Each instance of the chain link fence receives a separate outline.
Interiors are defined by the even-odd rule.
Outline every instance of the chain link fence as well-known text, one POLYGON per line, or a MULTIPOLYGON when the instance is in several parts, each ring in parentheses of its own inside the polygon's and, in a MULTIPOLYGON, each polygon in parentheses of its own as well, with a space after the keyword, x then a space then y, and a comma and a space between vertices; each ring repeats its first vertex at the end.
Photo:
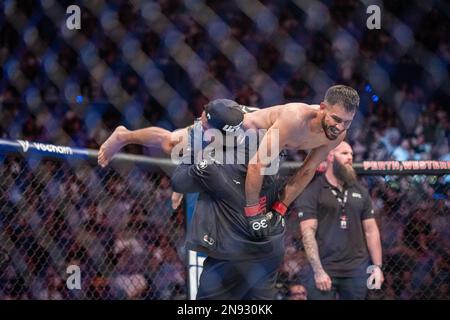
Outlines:
POLYGON ((0 275, 0 299, 186 299, 186 273, 183 253, 179 251, 185 234, 184 212, 172 210, 170 180, 164 173, 129 164, 116 168, 102 169, 85 161, 74 162, 7 156, 1 160, 0 201, 0 246, 1 250, 0 275), (69 266, 78 266, 80 271, 80 287, 70 290, 67 284, 71 276, 69 266))
MULTIPOLYGON (((170 181, 163 169, 137 161, 138 157, 115 161, 106 169, 101 169, 92 161, 60 156, 56 159, 30 153, 34 147, 30 142, 27 156, 17 153, 0 156, 0 299, 188 299, 187 257, 183 245, 186 228, 184 208, 172 210, 170 181), (69 266, 78 266, 80 271, 79 288, 68 285, 73 277, 69 266)), ((449 299, 450 267, 449 184, 448 175, 441 176, 417 175, 364 176, 361 181, 370 191, 381 233, 386 280, 381 290, 370 291, 368 299, 449 299)), ((289 215, 285 260, 280 270, 277 299, 290 299, 289 291, 292 286, 303 283, 308 268, 295 213, 289 215)))
MULTIPOLYGON (((270 0, 258 1, 102 1, 26 1, 10 0, 1 2, 0 37, 0 60, 4 80, 0 86, 0 138, 25 139, 97 149, 116 125, 123 124, 134 129, 155 125, 172 130, 191 124, 206 102, 215 98, 232 98, 245 105, 265 106, 294 101, 317 103, 322 100, 325 89, 336 82, 344 82, 360 91, 361 106, 347 137, 356 144, 354 161, 391 159, 395 150, 405 147, 411 158, 424 160, 448 157, 448 35, 449 23, 445 1, 380 1, 382 30, 367 29, 369 1, 270 0), (68 6, 78 5, 81 15, 81 30, 67 28, 68 6)), ((87 161, 42 160, 14 155, 0 158, 0 299, 89 299, 112 298, 186 299, 187 280, 182 242, 185 230, 185 212, 171 210, 169 180, 160 170, 144 168, 132 161, 106 171, 87 161), (66 290, 67 268, 77 264, 81 271, 81 290, 66 290)), ((386 267, 386 283, 380 292, 371 292, 371 298, 448 298, 448 229, 448 179, 415 175, 398 177, 375 176, 364 179, 371 191, 380 220, 386 267)), ((287 253, 279 281, 280 299, 285 299, 290 286, 300 280, 307 265, 296 222, 292 220, 287 240, 287 253)), ((293 157, 301 162, 303 154, 293 157)))

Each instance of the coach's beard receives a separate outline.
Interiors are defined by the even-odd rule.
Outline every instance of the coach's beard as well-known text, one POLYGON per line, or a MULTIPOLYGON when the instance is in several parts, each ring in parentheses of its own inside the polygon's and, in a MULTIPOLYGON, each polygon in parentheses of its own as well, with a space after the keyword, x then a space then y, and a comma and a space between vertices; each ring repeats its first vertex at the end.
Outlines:
POLYGON ((334 161, 333 162, 333 173, 337 179, 342 181, 345 185, 349 186, 354 185, 357 181, 357 176, 355 171, 351 165, 345 165, 336 160, 334 161))

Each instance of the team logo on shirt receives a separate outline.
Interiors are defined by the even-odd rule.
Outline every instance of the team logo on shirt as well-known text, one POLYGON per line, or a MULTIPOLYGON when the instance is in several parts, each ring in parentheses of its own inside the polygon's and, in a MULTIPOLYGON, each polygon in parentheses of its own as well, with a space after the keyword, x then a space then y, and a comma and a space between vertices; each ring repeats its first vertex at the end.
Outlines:
POLYGON ((260 110, 259 108, 246 106, 242 105, 241 106, 241 110, 243 114, 244 112, 244 114, 260 110))
POLYGON ((352 197, 354 198, 358 198, 361 199, 362 197, 360 193, 352 193, 352 197))
POLYGON ((240 122, 240 123, 234 126, 230 125, 225 125, 222 129, 223 131, 233 133, 240 129, 242 124, 242 122, 240 122))
POLYGON ((215 242, 215 240, 211 237, 206 234, 205 234, 203 238, 204 241, 210 245, 213 245, 215 242))
POLYGON ((204 159, 196 165, 197 167, 197 169, 201 170, 205 169, 208 165, 208 164, 207 160, 204 159))

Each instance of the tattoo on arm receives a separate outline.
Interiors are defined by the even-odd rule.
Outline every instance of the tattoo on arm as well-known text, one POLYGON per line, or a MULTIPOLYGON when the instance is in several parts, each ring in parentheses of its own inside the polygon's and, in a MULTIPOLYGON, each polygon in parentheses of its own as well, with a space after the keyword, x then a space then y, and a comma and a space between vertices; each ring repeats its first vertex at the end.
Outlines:
POLYGON ((320 260, 317 242, 315 236, 316 231, 316 227, 308 227, 303 230, 303 243, 307 257, 315 273, 320 273, 324 271, 320 260))

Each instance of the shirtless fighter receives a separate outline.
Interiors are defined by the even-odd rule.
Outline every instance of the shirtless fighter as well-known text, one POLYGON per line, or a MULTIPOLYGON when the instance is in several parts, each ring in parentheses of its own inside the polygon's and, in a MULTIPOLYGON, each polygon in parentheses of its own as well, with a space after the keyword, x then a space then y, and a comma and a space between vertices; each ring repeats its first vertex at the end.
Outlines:
MULTIPOLYGON (((329 88, 325 95, 324 101, 317 105, 309 105, 301 103, 292 103, 275 106, 244 115, 244 127, 249 128, 268 128, 267 132, 262 140, 258 150, 249 163, 245 184, 246 204, 244 211, 251 227, 256 225, 255 236, 264 237, 271 233, 273 221, 280 221, 279 216, 284 216, 288 207, 302 192, 312 179, 317 168, 326 158, 329 152, 342 142, 358 108, 360 100, 357 92, 353 88, 342 85, 337 85, 329 88), (265 155, 271 153, 271 143, 272 139, 278 139, 279 153, 282 149, 301 150, 310 150, 303 164, 287 183, 279 200, 272 207, 273 212, 265 213, 260 210, 265 199, 260 199, 260 192, 263 179, 262 170, 269 165, 264 159, 265 155), (263 145, 267 150, 262 151, 263 145), (278 216, 277 220, 272 218, 278 216)), ((278 154, 273 154, 272 157, 278 157, 278 154)))

